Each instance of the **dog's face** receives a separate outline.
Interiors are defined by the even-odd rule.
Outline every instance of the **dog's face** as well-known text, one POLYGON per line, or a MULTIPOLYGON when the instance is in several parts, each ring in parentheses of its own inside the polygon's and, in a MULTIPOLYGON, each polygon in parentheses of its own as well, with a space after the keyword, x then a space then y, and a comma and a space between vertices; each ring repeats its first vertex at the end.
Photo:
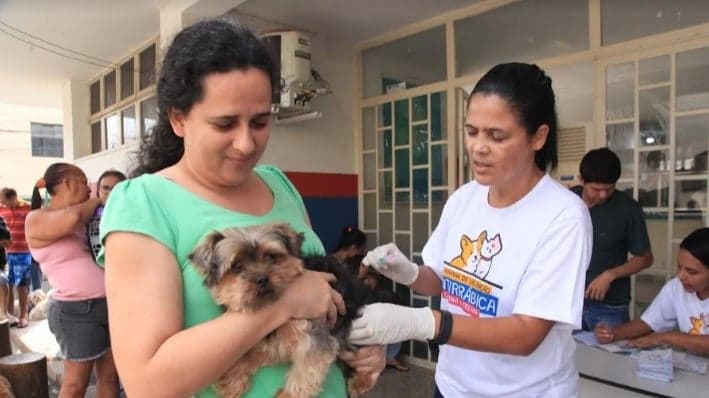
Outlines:
POLYGON ((303 235, 296 232, 286 224, 268 224, 270 225, 228 229, 211 233, 199 244, 189 257, 195 267, 205 278, 205 283, 210 289, 217 303, 221 304, 234 311, 252 311, 279 298, 281 293, 305 270, 299 257, 303 235))
POLYGON ((28 298, 29 302, 34 306, 38 305, 41 302, 46 299, 47 296, 45 292, 41 290, 37 289, 29 293, 28 298))

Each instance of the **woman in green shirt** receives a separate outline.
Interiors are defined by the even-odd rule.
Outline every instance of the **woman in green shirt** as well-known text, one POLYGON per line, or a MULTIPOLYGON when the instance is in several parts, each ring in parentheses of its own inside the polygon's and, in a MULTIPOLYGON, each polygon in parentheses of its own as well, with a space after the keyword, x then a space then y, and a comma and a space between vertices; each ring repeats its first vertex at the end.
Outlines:
MULTIPOLYGON (((250 314, 225 312, 214 302, 200 276, 189 262, 188 255, 203 237, 213 230, 283 221, 305 235, 302 254, 324 254, 324 247, 310 227, 301 197, 280 170, 269 166, 256 166, 267 145, 271 121, 271 101, 275 84, 273 63, 265 46, 248 31, 223 21, 204 21, 187 28, 176 36, 166 53, 158 83, 159 120, 151 135, 140 147, 135 177, 115 187, 104 212, 101 224, 101 235, 106 251, 98 260, 105 261, 110 330, 117 367, 129 397, 217 396, 209 385, 215 381, 258 341, 290 319, 334 319, 344 308, 342 299, 329 285, 332 275, 308 271, 272 306, 250 314)), ((262 367, 253 378, 247 397, 272 397, 283 385, 287 366, 262 367)), ((381 346, 363 348, 342 358, 358 371, 371 373, 376 378, 384 366, 384 352, 381 346)), ((320 397, 346 397, 345 384, 341 372, 333 364, 320 397)))

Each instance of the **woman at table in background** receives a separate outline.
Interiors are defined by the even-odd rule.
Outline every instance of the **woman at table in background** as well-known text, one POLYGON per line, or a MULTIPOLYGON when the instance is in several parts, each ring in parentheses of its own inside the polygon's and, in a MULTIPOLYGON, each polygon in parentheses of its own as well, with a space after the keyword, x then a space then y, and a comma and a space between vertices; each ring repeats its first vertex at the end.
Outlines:
POLYGON ((677 258, 677 276, 665 284, 660 292, 640 318, 614 328, 601 325, 595 328, 595 336, 603 344, 630 338, 629 345, 639 348, 647 348, 662 345, 666 345, 702 355, 709 355, 709 228, 704 227, 691 233, 681 242, 677 258))

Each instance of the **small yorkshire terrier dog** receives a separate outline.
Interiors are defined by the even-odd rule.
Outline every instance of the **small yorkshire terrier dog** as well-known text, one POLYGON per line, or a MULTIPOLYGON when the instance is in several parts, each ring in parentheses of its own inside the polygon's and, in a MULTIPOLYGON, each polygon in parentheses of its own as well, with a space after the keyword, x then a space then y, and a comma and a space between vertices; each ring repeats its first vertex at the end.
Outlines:
MULTIPOLYGON (((314 397, 320 392, 330 367, 341 351, 348 347, 345 339, 358 309, 368 301, 368 292, 366 287, 342 265, 332 258, 314 257, 303 260, 299 256, 304 237, 285 223, 241 228, 232 228, 214 232, 205 237, 189 257, 192 263, 205 278, 205 282, 218 304, 225 306, 228 311, 251 312, 277 300, 293 281, 308 269, 336 274, 337 282, 332 286, 343 296, 348 313, 339 317, 334 328, 330 330, 325 322, 314 320, 291 320, 275 330, 240 358, 216 383, 217 391, 223 397, 239 397, 248 390, 251 376, 261 367, 275 364, 292 363, 284 386, 277 394, 277 398, 295 398, 314 397)), ((346 369, 349 397, 357 397, 372 387, 370 374, 356 374, 350 369, 346 369)))

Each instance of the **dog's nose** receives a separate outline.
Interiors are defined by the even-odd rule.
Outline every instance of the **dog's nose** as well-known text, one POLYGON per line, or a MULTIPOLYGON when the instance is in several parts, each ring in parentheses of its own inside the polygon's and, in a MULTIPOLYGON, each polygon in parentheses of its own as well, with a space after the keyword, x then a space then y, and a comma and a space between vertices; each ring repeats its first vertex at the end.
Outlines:
POLYGON ((267 276, 260 276, 256 278, 256 283, 260 288, 264 288, 268 286, 269 282, 269 280, 267 276))

